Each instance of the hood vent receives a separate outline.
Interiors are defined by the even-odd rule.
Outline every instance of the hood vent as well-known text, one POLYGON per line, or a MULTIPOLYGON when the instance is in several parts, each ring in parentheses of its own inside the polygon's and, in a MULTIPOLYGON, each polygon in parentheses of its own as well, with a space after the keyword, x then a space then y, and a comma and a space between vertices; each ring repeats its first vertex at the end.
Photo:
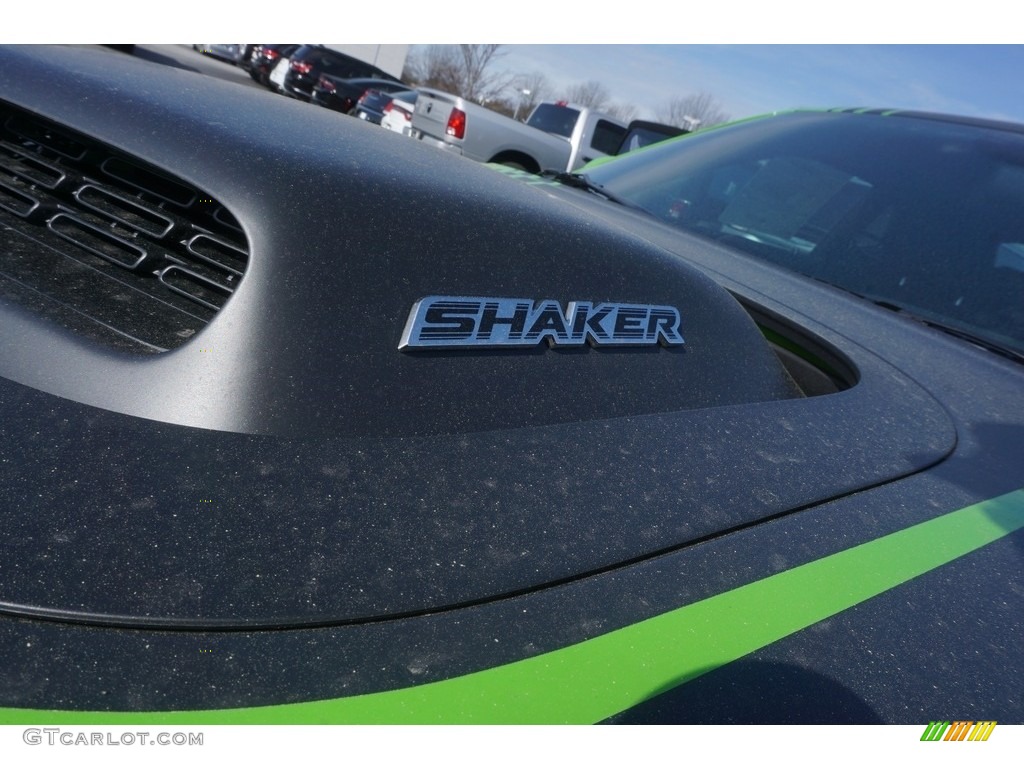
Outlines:
POLYGON ((174 348, 198 332, 228 300, 244 275, 248 260, 248 248, 240 225, 226 209, 206 193, 143 162, 68 129, 11 106, 0 104, 0 298, 16 301, 66 327, 120 349, 153 352, 174 348))

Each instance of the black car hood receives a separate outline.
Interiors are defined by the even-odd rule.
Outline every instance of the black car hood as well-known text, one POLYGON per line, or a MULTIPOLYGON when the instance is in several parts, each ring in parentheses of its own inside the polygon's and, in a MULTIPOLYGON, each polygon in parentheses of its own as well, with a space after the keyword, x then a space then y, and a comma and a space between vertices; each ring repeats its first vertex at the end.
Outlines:
POLYGON ((377 129, 305 105, 133 61, 114 74, 105 51, 3 50, 0 100, 21 114, 47 119, 213 196, 237 219, 249 244, 248 266, 232 296, 196 336, 172 351, 144 355, 115 350, 58 323, 11 287, 0 300, 0 505, 0 606, 10 612, 104 623, 188 626, 290 626, 362 621, 490 600, 603 571, 914 472, 946 456, 956 439, 947 415, 924 390, 892 367, 824 328, 789 328, 845 370, 848 388, 833 394, 804 398, 746 310, 724 289, 659 245, 588 215, 563 199, 377 129), (686 342, 681 348, 398 351, 399 339, 412 305, 430 295, 631 302, 679 307, 686 342))

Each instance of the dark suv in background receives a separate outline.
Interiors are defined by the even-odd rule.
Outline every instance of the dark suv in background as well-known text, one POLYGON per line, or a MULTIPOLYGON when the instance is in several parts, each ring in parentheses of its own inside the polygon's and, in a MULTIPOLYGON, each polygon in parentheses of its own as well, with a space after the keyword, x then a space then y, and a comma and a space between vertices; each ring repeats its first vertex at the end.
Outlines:
POLYGON ((378 78, 394 80, 393 76, 377 67, 337 51, 318 45, 304 45, 292 55, 290 65, 284 81, 284 94, 306 101, 310 101, 313 89, 318 83, 323 74, 339 80, 345 80, 355 78, 378 78))

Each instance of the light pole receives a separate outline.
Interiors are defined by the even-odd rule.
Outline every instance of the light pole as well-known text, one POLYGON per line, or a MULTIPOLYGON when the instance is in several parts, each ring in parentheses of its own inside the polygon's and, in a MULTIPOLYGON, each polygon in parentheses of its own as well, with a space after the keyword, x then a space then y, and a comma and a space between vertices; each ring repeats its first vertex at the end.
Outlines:
POLYGON ((518 102, 513 118, 518 120, 518 115, 523 103, 523 97, 527 97, 531 95, 531 91, 528 89, 521 89, 520 93, 521 95, 518 102))

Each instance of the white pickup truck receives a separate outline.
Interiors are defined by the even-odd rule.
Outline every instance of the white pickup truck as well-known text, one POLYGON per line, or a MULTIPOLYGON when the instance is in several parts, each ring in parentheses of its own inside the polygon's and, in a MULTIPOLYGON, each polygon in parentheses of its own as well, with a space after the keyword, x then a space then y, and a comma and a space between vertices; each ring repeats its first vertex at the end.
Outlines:
POLYGON ((541 102, 532 112, 525 124, 454 95, 421 87, 411 125, 412 137, 478 161, 499 163, 536 173, 545 170, 571 171, 596 158, 615 153, 627 131, 626 126, 612 117, 582 106, 561 102, 541 102))

